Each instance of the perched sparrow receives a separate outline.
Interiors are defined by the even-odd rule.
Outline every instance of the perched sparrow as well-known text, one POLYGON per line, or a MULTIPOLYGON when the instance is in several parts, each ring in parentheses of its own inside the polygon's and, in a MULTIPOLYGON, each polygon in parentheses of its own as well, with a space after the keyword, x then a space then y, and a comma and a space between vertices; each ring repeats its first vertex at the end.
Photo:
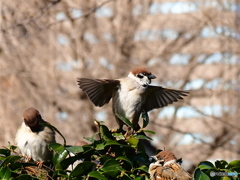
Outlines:
POLYGON ((47 122, 43 120, 39 112, 39 111, 32 107, 29 108, 24 111, 23 116, 24 121, 18 130, 16 134, 15 141, 20 150, 23 155, 33 159, 34 161, 45 162, 49 160, 51 160, 53 153, 48 149, 48 145, 51 143, 55 142, 55 131, 50 128, 44 125, 44 124, 48 124, 47 122))
POLYGON ((97 79, 79 78, 78 83, 80 87, 88 96, 95 106, 101 107, 109 102, 112 97, 112 109, 116 119, 116 120, 122 130, 123 123, 116 114, 119 114, 125 117, 131 121, 133 125, 133 129, 137 131, 140 129, 138 123, 141 112, 147 112, 153 109, 161 108, 179 100, 179 99, 183 99, 182 96, 186 96, 188 92, 184 91, 164 88, 160 86, 150 86, 151 80, 156 78, 152 73, 145 68, 141 67, 132 69, 128 76, 128 77, 112 80, 114 79, 97 79))
POLYGON ((190 180, 191 178, 191 177, 182 167, 178 162, 177 164, 177 160, 175 156, 172 152, 168 151, 161 151, 161 152, 156 155, 157 156, 152 156, 156 161, 155 163, 151 163, 149 167, 149 172, 151 180, 190 180))

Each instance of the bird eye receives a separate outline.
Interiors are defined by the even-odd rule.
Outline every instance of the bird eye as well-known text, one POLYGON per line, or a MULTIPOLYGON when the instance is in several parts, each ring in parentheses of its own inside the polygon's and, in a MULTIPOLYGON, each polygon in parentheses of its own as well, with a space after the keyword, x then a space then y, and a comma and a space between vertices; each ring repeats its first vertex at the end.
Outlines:
POLYGON ((137 77, 141 79, 142 77, 143 79, 143 75, 142 74, 138 74, 137 77))

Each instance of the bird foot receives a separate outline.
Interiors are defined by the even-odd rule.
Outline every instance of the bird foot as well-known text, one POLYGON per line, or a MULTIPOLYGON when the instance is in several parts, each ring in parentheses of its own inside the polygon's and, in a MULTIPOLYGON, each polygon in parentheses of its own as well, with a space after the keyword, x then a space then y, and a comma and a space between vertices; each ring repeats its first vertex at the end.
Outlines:
POLYGON ((39 169, 41 169, 43 165, 44 162, 42 161, 36 161, 36 165, 37 164, 39 169))
POLYGON ((25 156, 24 157, 26 162, 29 162, 33 159, 31 157, 25 156))

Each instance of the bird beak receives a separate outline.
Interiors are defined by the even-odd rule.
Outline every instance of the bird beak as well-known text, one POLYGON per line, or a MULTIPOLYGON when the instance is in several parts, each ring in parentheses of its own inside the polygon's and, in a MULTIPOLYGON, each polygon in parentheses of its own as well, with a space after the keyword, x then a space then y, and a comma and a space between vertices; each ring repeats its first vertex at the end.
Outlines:
POLYGON ((155 79, 156 77, 156 76, 152 74, 147 77, 150 79, 155 79))
POLYGON ((149 156, 156 161, 158 160, 156 156, 149 156))

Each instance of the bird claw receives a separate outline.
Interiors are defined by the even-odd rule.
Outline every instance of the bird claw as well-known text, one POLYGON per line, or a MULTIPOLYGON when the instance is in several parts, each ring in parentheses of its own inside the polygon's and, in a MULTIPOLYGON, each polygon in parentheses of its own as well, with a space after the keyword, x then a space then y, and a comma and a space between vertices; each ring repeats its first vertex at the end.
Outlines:
POLYGON ((37 161, 36 164, 37 164, 39 169, 42 168, 44 162, 42 161, 37 161))
POLYGON ((24 156, 26 162, 30 162, 32 158, 28 156, 24 156))

